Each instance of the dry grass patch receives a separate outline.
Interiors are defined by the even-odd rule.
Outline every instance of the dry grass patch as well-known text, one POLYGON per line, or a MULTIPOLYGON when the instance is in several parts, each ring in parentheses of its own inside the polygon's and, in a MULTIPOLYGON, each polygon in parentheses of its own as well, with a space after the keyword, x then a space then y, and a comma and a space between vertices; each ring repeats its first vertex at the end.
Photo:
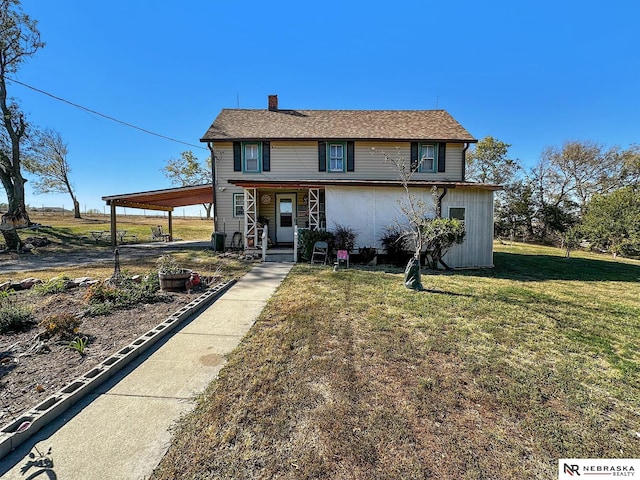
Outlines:
POLYGON ((330 269, 297 265, 221 373, 199 400, 196 410, 181 421, 172 446, 153 478, 320 478, 343 479, 431 478, 554 478, 561 457, 639 457, 640 357, 635 344, 640 328, 640 265, 636 262, 613 262, 605 258, 587 256, 564 260, 556 250, 514 246, 497 253, 495 270, 427 275, 422 279, 429 291, 419 294, 403 288, 400 274, 351 269, 334 273, 330 269))

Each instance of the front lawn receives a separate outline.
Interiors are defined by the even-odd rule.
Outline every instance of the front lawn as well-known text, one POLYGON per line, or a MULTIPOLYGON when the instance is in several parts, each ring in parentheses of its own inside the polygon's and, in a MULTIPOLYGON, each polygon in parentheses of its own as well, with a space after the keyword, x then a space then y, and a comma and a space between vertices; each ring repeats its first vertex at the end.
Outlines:
POLYGON ((153 478, 295 478, 364 479, 463 478, 467 479, 556 478, 559 457, 640 458, 640 353, 637 346, 640 333, 640 262, 617 260, 577 252, 568 260, 556 249, 515 245, 497 246, 496 269, 423 275, 426 292, 416 293, 402 287, 402 274, 352 268, 335 273, 328 267, 296 266, 223 370, 200 399, 195 411, 181 420, 172 446, 153 478))

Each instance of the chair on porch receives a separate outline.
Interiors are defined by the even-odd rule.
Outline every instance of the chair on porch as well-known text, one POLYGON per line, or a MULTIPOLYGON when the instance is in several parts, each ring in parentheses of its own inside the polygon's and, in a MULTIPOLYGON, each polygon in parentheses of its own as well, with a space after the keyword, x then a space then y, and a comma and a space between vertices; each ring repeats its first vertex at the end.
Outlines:
POLYGON ((318 262, 327 265, 329 248, 327 241, 317 241, 314 245, 311 257, 310 264, 315 264, 317 260, 318 262))

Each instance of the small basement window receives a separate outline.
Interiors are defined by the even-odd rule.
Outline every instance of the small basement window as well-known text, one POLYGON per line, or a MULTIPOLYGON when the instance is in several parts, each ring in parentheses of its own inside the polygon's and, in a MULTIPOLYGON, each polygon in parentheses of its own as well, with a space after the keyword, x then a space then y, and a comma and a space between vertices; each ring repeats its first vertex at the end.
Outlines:
POLYGON ((464 207, 449 207, 449 218, 452 219, 456 219, 461 221, 465 221, 465 214, 466 208, 464 207))

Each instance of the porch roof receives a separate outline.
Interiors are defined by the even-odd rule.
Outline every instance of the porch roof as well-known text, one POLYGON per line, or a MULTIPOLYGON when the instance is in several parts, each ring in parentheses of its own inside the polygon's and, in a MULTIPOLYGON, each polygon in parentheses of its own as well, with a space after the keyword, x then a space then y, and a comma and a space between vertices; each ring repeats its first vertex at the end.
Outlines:
POLYGON ((206 203, 211 203, 213 200, 213 188, 212 184, 203 184, 205 185, 192 186, 141 192, 115 195, 101 197, 109 205, 113 205, 123 207, 128 207, 152 210, 171 211, 176 207, 195 205, 206 203))
MULTIPOLYGON (((294 180, 256 179, 245 178, 247 179, 231 179, 227 180, 228 183, 245 188, 272 188, 276 189, 283 188, 320 188, 328 186, 369 187, 398 187, 402 185, 399 180, 367 180, 345 179, 328 179, 294 180)), ((502 185, 483 183, 443 181, 411 180, 408 186, 415 187, 424 187, 473 189, 479 189, 495 191, 503 189, 502 185)))

